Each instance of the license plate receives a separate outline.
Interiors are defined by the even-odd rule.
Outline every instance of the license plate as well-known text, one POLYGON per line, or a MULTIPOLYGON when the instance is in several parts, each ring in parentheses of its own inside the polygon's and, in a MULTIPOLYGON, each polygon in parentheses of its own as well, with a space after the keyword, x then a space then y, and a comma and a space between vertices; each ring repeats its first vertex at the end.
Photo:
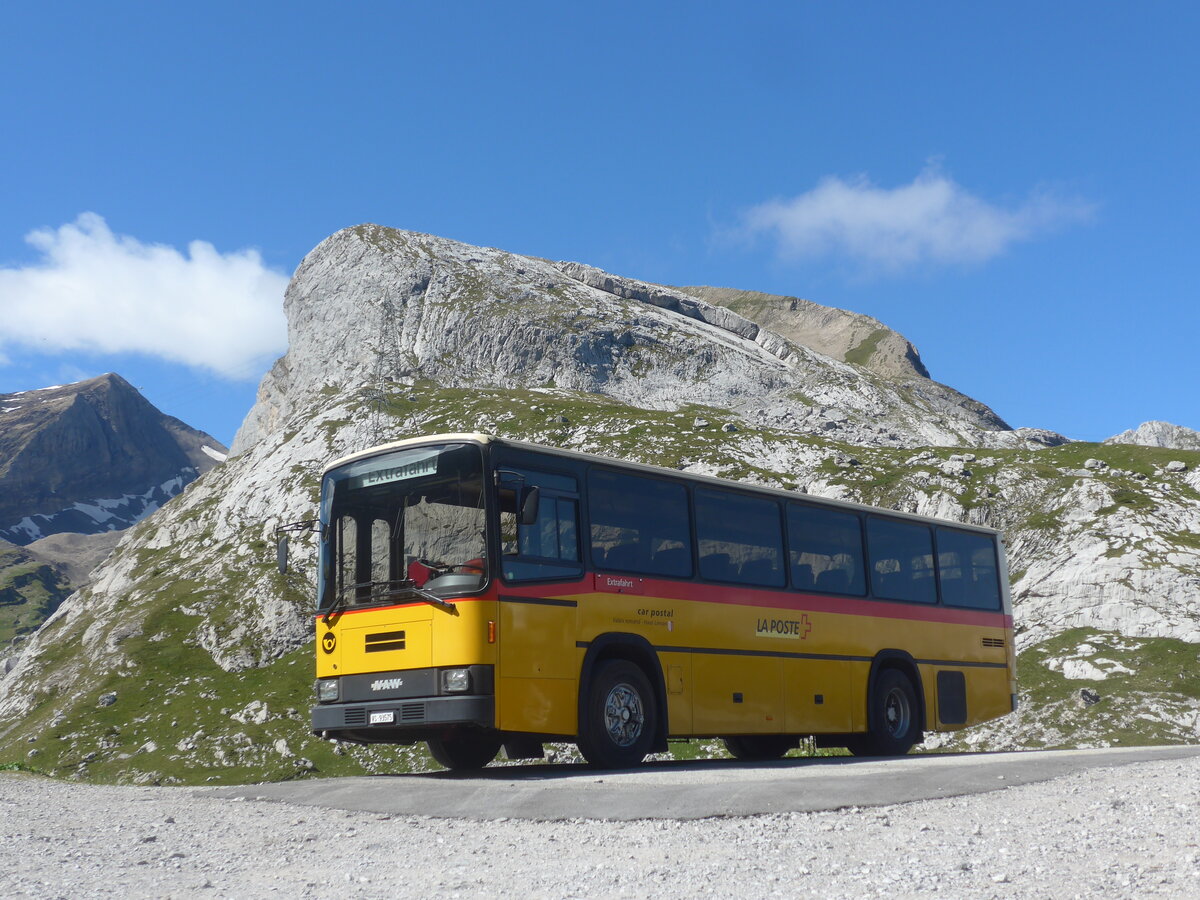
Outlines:
POLYGON ((370 724, 383 724, 394 723, 395 719, 395 715, 394 711, 387 711, 385 712, 372 712, 370 715, 370 724))

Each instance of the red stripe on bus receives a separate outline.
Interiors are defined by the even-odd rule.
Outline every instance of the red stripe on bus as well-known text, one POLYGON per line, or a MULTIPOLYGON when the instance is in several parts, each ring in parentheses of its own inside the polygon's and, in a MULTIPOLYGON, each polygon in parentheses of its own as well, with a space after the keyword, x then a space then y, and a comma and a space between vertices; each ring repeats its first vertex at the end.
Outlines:
POLYGON ((591 574, 581 581, 557 585, 525 585, 505 587, 505 593, 521 596, 568 597, 574 595, 600 593, 632 598, 643 596, 684 602, 692 601, 871 617, 939 622, 1012 629, 1012 617, 999 611, 979 610, 845 596, 837 596, 790 591, 751 589, 739 586, 663 580, 636 576, 612 576, 637 582, 635 589, 620 593, 594 586, 591 574))

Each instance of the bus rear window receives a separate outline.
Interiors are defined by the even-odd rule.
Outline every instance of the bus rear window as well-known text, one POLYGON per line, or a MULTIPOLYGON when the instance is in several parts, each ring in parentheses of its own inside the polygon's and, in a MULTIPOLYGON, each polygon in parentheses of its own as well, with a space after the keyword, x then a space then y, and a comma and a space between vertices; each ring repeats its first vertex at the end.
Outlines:
POLYGON ((994 610, 1001 608, 1001 598, 995 544, 989 536, 939 527, 937 533, 940 584, 943 602, 950 606, 994 610))

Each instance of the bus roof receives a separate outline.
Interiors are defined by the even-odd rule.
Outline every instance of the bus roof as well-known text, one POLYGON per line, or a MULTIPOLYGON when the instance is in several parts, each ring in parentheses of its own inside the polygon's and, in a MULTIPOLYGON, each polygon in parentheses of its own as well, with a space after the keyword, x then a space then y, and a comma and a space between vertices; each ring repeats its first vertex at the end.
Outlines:
POLYGON ((999 535, 1000 531, 991 527, 911 513, 773 487, 748 483, 614 458, 473 432, 426 435, 383 444, 336 459, 325 467, 323 474, 350 463, 397 450, 436 443, 475 443, 481 445, 498 444, 565 458, 595 463, 653 475, 667 476, 719 487, 757 491, 792 500, 806 500, 820 505, 867 513, 883 513, 889 516, 927 523, 933 522, 964 529, 999 535))

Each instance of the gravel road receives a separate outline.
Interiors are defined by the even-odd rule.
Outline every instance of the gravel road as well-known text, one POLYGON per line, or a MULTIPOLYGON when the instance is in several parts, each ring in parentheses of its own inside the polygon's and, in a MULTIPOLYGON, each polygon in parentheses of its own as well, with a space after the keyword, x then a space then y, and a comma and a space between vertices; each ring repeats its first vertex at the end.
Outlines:
POLYGON ((476 821, 329 811, 283 803, 223 800, 196 789, 117 787, 62 783, 26 775, 0 774, 0 859, 5 897, 528 897, 567 898, 728 896, 850 898, 936 894, 950 898, 1200 897, 1200 758, 1095 769, 1045 782, 952 799, 828 812, 687 821, 476 821))

